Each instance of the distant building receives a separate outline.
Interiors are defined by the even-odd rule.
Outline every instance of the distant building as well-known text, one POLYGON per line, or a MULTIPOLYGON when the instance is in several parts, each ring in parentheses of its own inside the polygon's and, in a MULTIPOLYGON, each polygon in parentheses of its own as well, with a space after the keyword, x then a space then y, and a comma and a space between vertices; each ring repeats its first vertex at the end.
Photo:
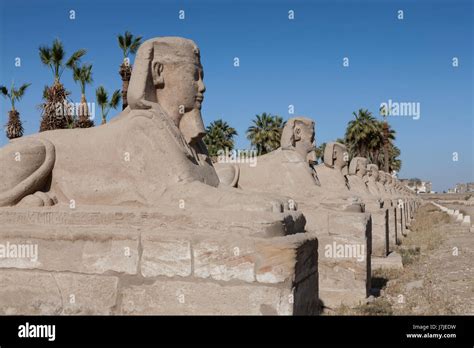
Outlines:
POLYGON ((416 193, 432 193, 432 183, 429 181, 423 181, 419 179, 415 178, 413 179, 400 179, 401 182, 408 188, 416 193))
POLYGON ((474 182, 469 182, 471 183, 457 183, 453 190, 454 190, 455 193, 469 193, 474 192, 474 182))
POLYGON ((432 190, 432 183, 430 182, 426 182, 425 185, 426 189, 426 193, 430 193, 434 192, 432 190))
POLYGON ((463 193, 467 192, 467 186, 466 184, 458 183, 457 183, 454 189, 455 192, 458 193, 463 193))

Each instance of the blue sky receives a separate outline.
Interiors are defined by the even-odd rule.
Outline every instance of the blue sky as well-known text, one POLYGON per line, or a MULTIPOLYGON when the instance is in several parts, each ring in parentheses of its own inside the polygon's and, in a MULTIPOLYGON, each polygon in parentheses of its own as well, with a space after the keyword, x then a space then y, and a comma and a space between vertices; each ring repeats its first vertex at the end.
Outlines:
MULTIPOLYGON (((342 136, 353 111, 365 107, 376 114, 382 101, 419 102, 421 114, 418 120, 408 117, 392 117, 388 119, 397 133, 397 146, 401 149, 403 166, 399 177, 417 177, 433 181, 434 190, 445 190, 458 182, 474 181, 473 98, 473 2, 469 0, 417 1, 343 1, 274 1, 264 0, 240 1, 220 0, 160 1, 154 0, 114 1, 0 0, 0 84, 31 82, 31 86, 17 108, 21 114, 27 135, 38 131, 40 119, 39 105, 44 85, 52 83, 53 78, 49 69, 41 64, 38 54, 38 47, 60 37, 68 54, 81 47, 89 50, 83 61, 93 63, 94 84, 85 91, 89 102, 94 102, 96 88, 103 84, 109 92, 122 87, 118 70, 122 57, 115 35, 128 30, 147 39, 157 36, 183 36, 194 40, 200 46, 207 90, 203 106, 203 117, 206 124, 221 117, 238 130, 237 148, 248 148, 245 131, 257 113, 269 112, 289 119, 288 105, 294 105, 296 115, 304 115, 315 119, 317 143, 326 142, 342 136), (452 67, 452 57, 459 57, 459 68, 452 67), (288 10, 295 10, 295 20, 288 20, 288 10), (404 20, 397 19, 397 10, 404 10, 404 20), (69 20, 69 10, 75 10, 76 20, 69 20), (185 10, 185 21, 178 18, 179 10, 185 10), (240 67, 233 67, 234 57, 240 58, 240 67), (15 67, 15 57, 21 57, 21 67, 15 67), (349 67, 343 67, 343 57, 349 57, 349 67), (453 161, 453 152, 458 152, 458 161, 453 161)), ((71 71, 65 71, 62 80, 76 102, 80 100, 80 87, 73 82, 71 71)), ((10 106, 2 99, 0 103, 0 124, 5 124, 10 106)), ((3 130, 0 134, 0 146, 8 142, 3 130)))

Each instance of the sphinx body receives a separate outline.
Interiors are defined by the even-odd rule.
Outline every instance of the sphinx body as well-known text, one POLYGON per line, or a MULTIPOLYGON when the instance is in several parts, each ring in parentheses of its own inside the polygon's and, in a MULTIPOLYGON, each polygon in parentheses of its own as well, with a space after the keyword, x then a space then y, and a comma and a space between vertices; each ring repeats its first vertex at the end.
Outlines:
POLYGON ((350 191, 357 195, 364 203, 366 211, 372 211, 380 208, 380 200, 378 195, 374 196, 369 189, 367 185, 368 177, 366 174, 367 172, 367 159, 362 157, 354 157, 351 161, 349 167, 349 173, 347 177, 349 183, 350 191))
POLYGON ((370 259, 371 237, 368 228, 368 215, 363 212, 363 208, 347 188, 343 173, 345 162, 342 151, 336 146, 329 145, 325 154, 324 176, 321 181, 317 165, 315 168, 314 136, 315 138, 314 121, 305 117, 290 118, 283 129, 280 148, 267 154, 257 157, 256 165, 240 164, 239 187, 243 190, 263 192, 277 192, 297 199, 298 209, 306 216, 306 228, 308 232, 316 234, 319 241, 319 274, 321 299, 325 305, 336 306, 342 303, 353 304, 351 301, 363 300, 367 295, 367 291, 370 286, 370 259), (362 260, 349 259, 339 260, 326 255, 327 247, 335 244, 360 245, 363 249, 362 260), (337 181, 342 187, 328 187, 328 182, 323 180, 335 175, 337 181))
POLYGON ((368 164, 367 167, 367 186, 369 191, 373 196, 377 196, 380 197, 381 193, 377 184, 376 183, 379 175, 378 168, 375 164, 368 164))
POLYGON ((346 146, 340 143, 334 142, 329 142, 325 146, 323 163, 316 166, 316 172, 322 187, 325 191, 330 192, 332 196, 336 196, 345 201, 350 202, 344 209, 347 210, 357 212, 363 212, 365 209, 359 196, 361 191, 363 192, 363 187, 359 186, 360 191, 350 191, 350 183, 348 179, 348 154, 346 146))
POLYGON ((302 198, 307 198, 313 196, 320 191, 319 182, 314 169, 310 163, 313 159, 309 158, 313 153, 314 143, 314 122, 308 118, 300 117, 289 119, 282 133, 281 147, 274 151, 258 157, 257 162, 255 166, 241 164, 240 167, 239 187, 245 190, 252 190, 272 192, 281 192, 285 194, 291 193, 293 197, 302 198))
MULTIPOLYGON (((50 172, 42 172, 43 183, 38 182, 38 187, 32 186, 31 194, 45 189, 50 197, 56 197, 59 202, 75 201, 80 204, 93 204, 116 205, 124 204, 145 205, 158 201, 166 189, 180 183, 188 183, 195 180, 217 188, 219 181, 211 165, 187 144, 174 125, 168 123, 165 117, 155 117, 155 111, 128 111, 117 121, 103 126, 87 129, 49 131, 16 141, 1 150, 3 156, 10 160, 14 158, 13 153, 21 152, 32 144, 40 148, 43 143, 45 152, 55 160, 50 172)), ((11 203, 23 199, 21 196, 11 198, 11 203)))
POLYGON ((382 196, 385 196, 386 194, 385 182, 386 182, 385 172, 379 169, 376 184, 377 187, 382 196))
MULTIPOLYGON (((289 120, 282 133, 281 147, 274 151, 258 157, 257 165, 253 166, 242 164, 240 168, 239 187, 246 190, 269 192, 278 192, 296 199, 302 204, 311 206, 316 209, 324 206, 349 211, 362 212, 361 206, 354 203, 355 198, 348 191, 344 177, 338 167, 334 168, 334 163, 339 161, 340 155, 335 152, 335 161, 326 161, 332 163, 324 165, 323 176, 325 180, 332 176, 343 188, 338 190, 326 182, 321 180, 319 166, 314 166, 315 161, 314 144, 314 121, 304 117, 297 117, 289 120)), ((333 152, 328 158, 333 158, 333 152)))
POLYGON ((362 157, 354 157, 351 161, 349 166, 349 170, 347 178, 349 186, 350 191, 362 197, 365 197, 371 194, 367 188, 366 177, 365 178, 367 163, 367 159, 362 157))
POLYGON ((324 161, 315 168, 322 187, 335 192, 343 192, 348 195, 349 188, 346 176, 347 172, 347 167, 348 155, 346 147, 339 143, 331 142, 326 145, 324 152, 324 161))
POLYGON ((193 41, 175 37, 162 37, 149 40, 142 44, 137 53, 128 93, 129 106, 110 123, 95 128, 48 131, 19 139, 0 149, 0 162, 8 169, 1 172, 0 206, 24 205, 29 206, 39 206, 75 202, 74 204, 150 206, 169 203, 175 205, 178 200, 186 201, 187 205, 204 206, 226 209, 260 210, 282 212, 286 198, 269 195, 259 196, 222 188, 202 140, 205 132, 200 111, 205 87, 203 83, 199 49, 193 41))
POLYGON ((249 165, 240 165, 239 187, 244 190, 256 190, 260 189, 270 192, 292 192, 295 197, 305 197, 312 191, 307 189, 309 187, 317 191, 317 181, 313 176, 307 163, 298 153, 290 149, 284 149, 280 148, 272 152, 258 157, 258 164, 253 167, 249 165), (275 173, 275 163, 279 163, 278 173, 275 173))

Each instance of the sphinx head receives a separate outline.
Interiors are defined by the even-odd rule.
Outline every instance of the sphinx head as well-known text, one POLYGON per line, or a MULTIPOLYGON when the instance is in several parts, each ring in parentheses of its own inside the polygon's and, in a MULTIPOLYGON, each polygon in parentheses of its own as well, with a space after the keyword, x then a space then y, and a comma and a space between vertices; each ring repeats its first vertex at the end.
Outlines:
POLYGON ((315 132, 314 128, 315 124, 313 120, 305 117, 296 117, 288 120, 282 132, 281 141, 281 149, 293 149, 309 162, 312 164, 316 161, 315 146, 314 147, 315 137, 315 132))
POLYGON ((381 184, 385 184, 386 182, 386 177, 385 173, 386 174, 383 170, 379 170, 379 174, 378 179, 381 184))
POLYGON ((340 143, 336 142, 327 143, 324 152, 324 161, 325 165, 336 169, 341 170, 348 165, 348 161, 349 157, 346 146, 340 143))
POLYGON ((367 168, 367 159, 363 157, 354 157, 351 161, 349 167, 349 175, 356 175, 361 178, 366 174, 367 168))
POLYGON ((160 37, 148 40, 141 45, 137 52, 129 87, 127 99, 131 109, 147 109, 160 107, 181 131, 188 143, 199 141, 205 134, 205 130, 201 115, 201 106, 205 89, 203 81, 203 71, 200 61, 199 49, 193 41, 177 37, 160 37))
POLYGON ((371 177, 376 181, 378 180, 379 174, 379 170, 377 165, 373 164, 368 164, 367 166, 367 170, 370 177, 371 177))

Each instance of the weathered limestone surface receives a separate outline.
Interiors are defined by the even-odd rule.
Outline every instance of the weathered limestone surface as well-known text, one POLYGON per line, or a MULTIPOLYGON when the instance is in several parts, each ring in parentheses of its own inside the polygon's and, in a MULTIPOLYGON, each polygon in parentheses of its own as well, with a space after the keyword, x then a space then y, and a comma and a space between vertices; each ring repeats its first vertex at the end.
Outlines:
POLYGON ((294 198, 298 204, 298 210, 303 212, 307 221, 306 229, 317 236, 319 241, 320 297, 324 306, 332 308, 342 304, 355 305, 361 303, 366 296, 370 283, 370 261, 367 263, 367 254, 372 250, 372 222, 370 215, 363 213, 361 205, 349 190, 344 173, 347 165, 346 150, 342 144, 334 143, 327 144, 323 164, 315 167, 310 155, 314 153, 314 121, 304 117, 297 117, 289 120, 283 131, 280 149, 259 157, 256 167, 241 164, 239 186, 246 190, 283 193, 294 198), (358 261, 353 257, 338 257, 334 255, 325 254, 325 247, 334 248, 342 246, 363 248, 363 262, 358 261))
MULTIPOLYGON (((97 206, 81 206, 76 209, 71 209, 63 205, 58 205, 53 207, 31 208, 25 209, 13 207, 9 208, 2 208, 0 216, 0 223, 4 225, 14 225, 20 227, 24 225, 40 225, 82 226, 86 225, 90 228, 104 225, 126 229, 130 226, 139 228, 159 225, 164 230, 172 230, 176 223, 185 223, 188 230, 203 228, 211 230, 218 230, 224 226, 227 231, 236 233, 246 231, 256 236, 281 236, 304 231, 306 220, 303 214, 296 211, 289 211, 283 214, 276 214, 272 212, 260 212, 230 213, 203 208, 199 211, 194 211, 186 208, 178 209, 174 207, 160 206, 155 209, 149 209, 97 206)), ((176 206, 180 203, 176 201, 176 206)))
POLYGON ((387 257, 378 257, 372 258, 372 270, 380 270, 378 269, 387 270, 398 270, 403 269, 403 265, 401 255, 395 252, 391 252, 387 257))
POLYGON ((60 292, 52 273, 47 273, 7 270, 0 270, 0 313, 5 315, 32 315, 59 314, 62 309, 62 300, 60 292))
POLYGON ((210 282, 187 282, 174 280, 164 281, 159 280, 150 285, 133 286, 124 289, 123 294, 122 314, 155 314, 174 315, 178 314, 189 315, 236 315, 240 314, 259 315, 291 315, 293 304, 292 294, 291 290, 267 286, 258 286, 226 285, 210 282))
POLYGON ((194 258, 194 277, 166 279, 160 276, 152 283, 147 282, 140 284, 124 284, 121 303, 121 314, 157 314, 232 315, 238 314, 265 315, 316 314, 320 311, 318 297, 314 290, 318 286, 317 244, 316 239, 307 240, 306 236, 301 234, 278 239, 275 243, 268 241, 238 242, 238 244, 227 241, 208 243, 202 241, 193 246, 194 255, 199 255, 198 259, 194 258))
MULTIPOLYGON (((37 258, 0 258, 0 277, 2 284, 0 291, 0 313, 5 314, 235 314, 316 314, 320 313, 318 261, 318 242, 315 234, 299 233, 271 236, 258 232, 263 225, 254 221, 236 223, 232 232, 222 229, 220 223, 211 227, 214 217, 187 220, 178 218, 162 209, 159 214, 161 225, 151 226, 150 221, 141 223, 135 217, 154 216, 155 212, 129 209, 128 219, 137 224, 129 224, 120 219, 114 224, 98 224, 119 212, 104 212, 93 225, 63 225, 54 221, 49 225, 42 214, 35 215, 38 223, 26 225, 0 224, 0 245, 37 245, 37 258), (169 300, 180 289, 184 291, 186 304, 169 300), (198 220, 202 226, 194 225, 198 220)), ((0 220, 23 216, 20 208, 0 209, 0 220)), ((57 206, 44 213, 53 216, 63 216, 64 221, 69 221, 68 213, 57 206)), ((71 216, 80 215, 81 211, 70 211, 71 216)), ((84 217, 90 216, 85 208, 84 217)))
POLYGON ((390 241, 389 224, 387 224, 387 209, 379 209, 371 212, 372 222, 372 255, 380 257, 385 257, 388 253, 390 249, 390 241))
POLYGON ((471 219, 470 215, 466 215, 465 217, 464 215, 464 218, 462 222, 463 225, 467 226, 471 226, 471 219))
POLYGON ((60 291, 63 308, 62 314, 87 314, 91 315, 104 314, 111 314, 117 301, 118 289, 118 278, 113 276, 80 275, 76 274, 61 273, 53 275, 60 291))
POLYGON ((128 274, 136 274, 138 265, 138 255, 139 235, 136 229, 117 228, 112 231, 108 228, 103 228, 83 226, 33 225, 13 225, 9 224, 0 226, 0 244, 27 245, 36 245, 38 250, 37 261, 23 258, 0 258, 0 268, 14 268, 35 269, 51 271, 68 271, 81 273, 100 274, 112 271, 128 274))
POLYGON ((0 280, 2 285, 0 289, 0 313, 10 315, 80 314, 110 314, 116 304, 117 296, 117 286, 118 278, 113 276, 105 276, 85 275, 69 273, 51 273, 35 271, 23 271, 8 269, 10 270, 0 270, 0 280))
POLYGON ((158 236, 154 233, 147 232, 142 235, 142 247, 143 251, 141 263, 141 274, 145 277, 166 276, 171 277, 178 276, 185 277, 192 275, 192 263, 191 244, 189 240, 183 239, 173 239, 172 237, 158 236))
POLYGON ((323 306, 329 308, 335 308, 341 305, 355 306, 364 303, 371 285, 371 280, 370 259, 371 261, 370 249, 367 249, 367 240, 370 240, 370 234, 366 240, 355 236, 334 235, 332 236, 318 236, 320 247, 319 252, 320 296, 323 306), (344 252, 340 255, 337 254, 338 248, 349 249, 353 254, 344 252))

